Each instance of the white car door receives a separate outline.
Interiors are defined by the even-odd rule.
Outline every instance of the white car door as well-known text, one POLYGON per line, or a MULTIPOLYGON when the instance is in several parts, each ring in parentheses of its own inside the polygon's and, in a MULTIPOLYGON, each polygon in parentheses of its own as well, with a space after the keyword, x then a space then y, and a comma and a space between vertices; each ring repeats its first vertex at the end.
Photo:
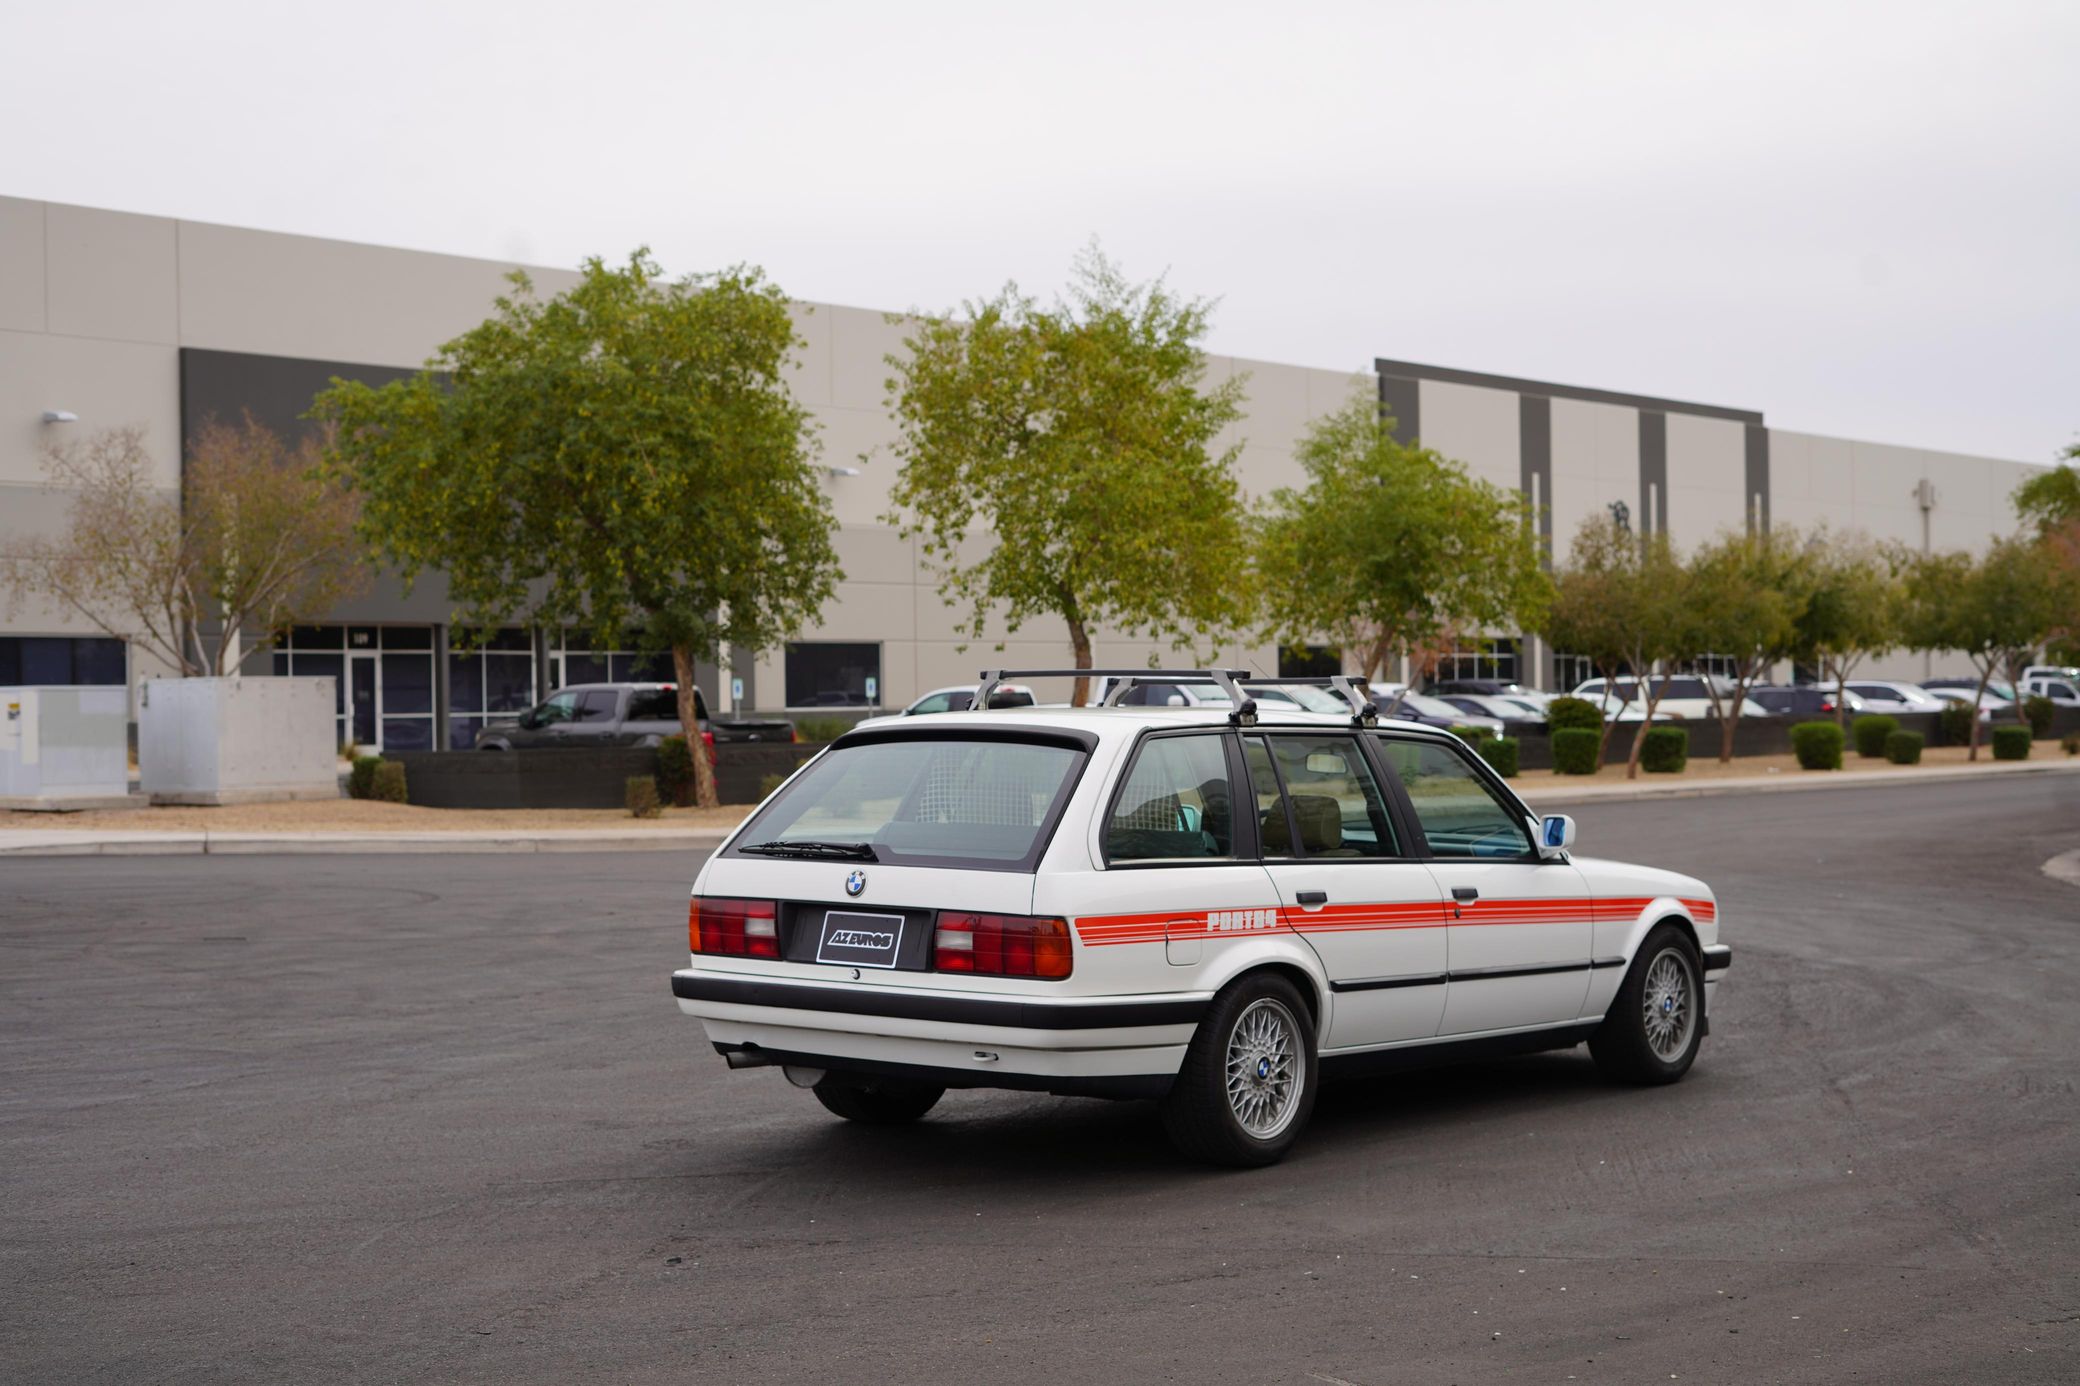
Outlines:
POLYGON ((1321 959, 1332 987, 1327 1048, 1361 1047, 1435 1036, 1444 1007, 1447 950, 1445 904, 1436 879, 1408 848, 1406 825, 1399 822, 1354 732, 1257 733, 1242 738, 1257 811, 1263 863, 1277 890, 1285 922, 1303 936, 1321 959))
POLYGON ((1568 862, 1540 859, 1524 815, 1490 781, 1462 746, 1431 742, 1383 741, 1379 747, 1402 787, 1429 854, 1427 863, 1453 916, 1446 930, 1448 983, 1440 1035, 1457 1035, 1565 1022, 1579 1018, 1587 995, 1593 948, 1593 905, 1585 877, 1568 862))

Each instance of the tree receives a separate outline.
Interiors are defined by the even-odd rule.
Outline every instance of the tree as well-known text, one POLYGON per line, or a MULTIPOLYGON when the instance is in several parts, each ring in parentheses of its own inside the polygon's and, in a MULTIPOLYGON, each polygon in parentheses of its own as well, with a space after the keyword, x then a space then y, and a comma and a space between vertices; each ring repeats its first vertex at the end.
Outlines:
MULTIPOLYGON (((890 355, 889 403, 900 430, 892 523, 920 542, 943 596, 967 606, 960 632, 980 640, 993 612, 1011 633, 1036 616, 1057 615, 1066 625, 1075 668, 1092 668, 1091 630, 1102 624, 1183 646, 1234 631, 1249 614, 1245 524, 1233 464, 1241 445, 1213 451, 1218 434, 1240 417, 1241 380, 1202 390, 1208 301, 1178 298, 1160 281, 1133 285, 1093 247, 1077 259, 1067 300, 1044 308, 1009 283, 996 297, 920 323, 902 355, 890 355)), ((1072 701, 1086 701, 1089 680, 1078 678, 1072 701)))
MULTIPOLYGON (((2080 442, 2062 450, 2063 464, 2025 480, 2011 498, 2019 514, 2034 527, 2045 548, 2047 560, 2056 568, 2063 581, 2080 590, 2080 464, 2080 442)), ((2069 605, 2051 633, 2059 662, 2080 662, 2080 605, 2069 605)))
POLYGON ((1715 678, 1704 682, 1721 730, 1720 762, 1732 760, 1739 718, 1752 685, 1766 678, 1773 665, 1794 655, 1797 639, 1797 619, 1804 607, 1805 565, 1794 534, 1782 530, 1774 534, 1727 533, 1696 551, 1685 565, 1681 640, 1690 655, 1717 654, 1733 661, 1732 688, 1723 690, 1715 678))
POLYGON ((1360 656, 1367 677, 1381 678, 1396 655, 1431 662, 1462 633, 1537 626, 1551 593, 1529 507, 1518 495, 1467 475, 1463 467, 1432 450, 1400 443, 1370 393, 1360 393, 1341 409, 1313 422, 1297 450, 1308 484, 1274 491, 1256 529, 1255 553, 1265 606, 1265 638, 1300 646, 1318 635, 1360 656))
POLYGON ((72 492, 71 515, 60 534, 29 541, 7 556, 7 585, 14 603, 35 596, 74 612, 108 635, 133 642, 188 677, 225 676, 239 670, 248 632, 272 638, 299 619, 313 619, 362 589, 366 579, 362 551, 354 536, 355 500, 324 474, 318 440, 307 438, 293 448, 248 415, 236 426, 206 419, 190 447, 179 492, 163 489, 153 479, 154 465, 141 428, 116 428, 44 452, 48 483, 72 492))
MULTIPOLYGON (((538 624, 584 626, 605 647, 639 628, 655 632, 672 652, 681 724, 696 736, 694 663, 725 644, 768 648, 813 619, 840 575, 830 537, 834 519, 814 473, 811 423, 782 380, 796 338, 785 296, 751 267, 669 281, 641 249, 620 269, 590 259, 575 287, 544 302, 520 272, 490 318, 443 346, 426 371, 378 389, 336 379, 313 410, 339 426, 334 458, 363 500, 363 529, 377 553, 410 581, 430 567, 444 571, 464 622, 483 630, 521 615, 538 624)), ((694 755, 696 801, 717 802, 711 765, 694 755)))
MULTIPOLYGON (((1862 535, 1833 535, 1821 530, 1806 541, 1807 579, 1804 608, 1798 617, 1794 647, 1800 658, 1819 667, 1822 684, 1830 682, 1843 691, 1854 669, 1864 658, 1887 652, 1900 644, 1901 585, 1898 571, 1899 557, 1879 548, 1862 535)), ((1837 724, 1847 726, 1847 698, 1837 698, 1837 724)))
MULTIPOLYGON (((2005 672, 2020 693, 2020 673, 2075 599, 2074 583, 2047 567, 2041 541, 2020 537, 1994 540, 1984 555, 1976 559, 1960 550, 1910 556, 1905 566, 1901 621, 1902 638, 1911 649, 1964 651, 1980 674, 1975 709, 1995 674, 2005 672)), ((1979 722, 1973 717, 1968 758, 1978 759, 1979 722)))
POLYGON ((1606 718, 1598 755, 1610 737, 1609 700, 1620 673, 1630 673, 1640 691, 1642 714, 1627 757, 1627 779, 1636 778, 1645 736, 1668 685, 1666 666, 1693 652, 1687 645, 1685 580, 1664 533, 1638 537, 1606 515, 1585 520, 1571 545, 1568 560, 1554 575, 1555 592, 1543 632, 1554 646, 1587 656, 1606 682, 1606 718))

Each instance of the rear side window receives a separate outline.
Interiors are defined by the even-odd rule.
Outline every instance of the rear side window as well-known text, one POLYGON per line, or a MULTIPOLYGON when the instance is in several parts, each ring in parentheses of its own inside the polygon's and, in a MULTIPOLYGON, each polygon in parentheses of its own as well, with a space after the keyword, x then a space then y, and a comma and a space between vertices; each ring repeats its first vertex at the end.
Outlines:
POLYGON ((1433 855, 1442 858, 1519 858, 1531 853, 1531 842, 1519 812, 1504 802, 1456 750, 1441 745, 1382 740, 1381 751, 1401 781, 1433 855))
POLYGON ((576 721, 583 723, 599 723, 612 721, 615 715, 619 696, 617 691, 612 689, 596 689, 583 692, 579 699, 576 721))
POLYGON ((631 721, 678 721, 676 689, 646 689, 632 693, 627 719, 631 721))
POLYGON ((1223 738, 1219 735, 1161 736, 1144 741, 1113 803, 1105 834, 1105 854, 1108 861, 1229 858, 1234 854, 1234 800, 1229 781, 1223 738))
POLYGON ((732 856, 749 846, 796 841, 870 845, 883 863, 1005 870, 1031 870, 1085 760, 1084 753, 1067 747, 990 739, 918 738, 835 747, 808 767, 739 834, 732 856))
POLYGON ((1268 746, 1291 815, 1263 814, 1263 853, 1266 857, 1343 858, 1378 858, 1398 855, 1394 834, 1381 792, 1354 736, 1277 736, 1250 743, 1268 746))

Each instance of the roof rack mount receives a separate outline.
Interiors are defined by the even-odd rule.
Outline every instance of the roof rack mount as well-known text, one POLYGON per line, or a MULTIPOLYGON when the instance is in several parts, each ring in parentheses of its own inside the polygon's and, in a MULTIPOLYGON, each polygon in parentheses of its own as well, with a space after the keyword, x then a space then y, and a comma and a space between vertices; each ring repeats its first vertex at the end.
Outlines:
POLYGON ((1369 677, 1361 675, 1337 675, 1325 677, 1278 677, 1252 674, 1243 681, 1328 688, 1338 693, 1351 708, 1353 725, 1370 726, 1377 724, 1378 710, 1367 693, 1358 691, 1360 687, 1369 688, 1369 677))

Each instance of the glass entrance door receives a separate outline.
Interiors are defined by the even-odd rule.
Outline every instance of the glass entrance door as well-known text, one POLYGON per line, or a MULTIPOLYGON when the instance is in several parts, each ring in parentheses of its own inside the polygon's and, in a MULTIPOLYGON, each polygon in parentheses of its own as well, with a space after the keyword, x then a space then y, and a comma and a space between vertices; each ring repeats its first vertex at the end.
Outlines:
POLYGON ((363 654, 355 653, 348 658, 348 705, 351 740, 366 750, 380 750, 377 680, 378 658, 374 653, 363 654))

